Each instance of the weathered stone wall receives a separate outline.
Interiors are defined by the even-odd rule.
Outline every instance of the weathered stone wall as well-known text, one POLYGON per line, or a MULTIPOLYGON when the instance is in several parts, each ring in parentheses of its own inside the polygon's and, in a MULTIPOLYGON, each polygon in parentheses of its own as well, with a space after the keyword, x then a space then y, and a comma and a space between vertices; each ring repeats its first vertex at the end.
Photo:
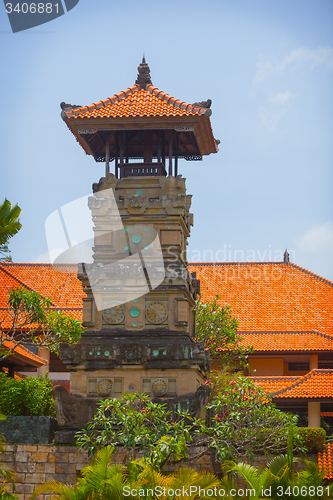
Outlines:
POLYGON ((57 424, 55 418, 48 416, 8 416, 5 421, 0 421, 0 432, 4 437, 7 443, 41 444, 48 444, 52 442, 54 438, 54 434, 57 424))
MULTIPOLYGON (((43 445, 7 444, 5 447, 6 451, 5 455, 0 456, 3 465, 11 468, 17 473, 16 492, 19 500, 28 500, 35 487, 40 484, 50 480, 56 480, 66 484, 75 484, 79 475, 80 470, 90 461, 87 452, 81 451, 74 446, 62 446, 49 444, 43 445)), ((184 466, 189 466, 199 471, 209 471, 217 474, 219 467, 214 464, 213 456, 206 455, 193 462, 185 463, 184 466)), ((250 461, 244 460, 256 466, 264 467, 268 461, 265 456, 259 456, 250 461)), ((122 463, 126 458, 126 454, 124 450, 120 448, 113 456, 113 462, 122 463)), ((317 455, 311 455, 306 458, 313 461, 317 461, 317 455)), ((302 462, 295 464, 295 470, 302 468, 302 462)), ((201 449, 197 448, 190 451, 197 454, 201 449)), ((45 495, 46 500, 49 495, 45 495)))

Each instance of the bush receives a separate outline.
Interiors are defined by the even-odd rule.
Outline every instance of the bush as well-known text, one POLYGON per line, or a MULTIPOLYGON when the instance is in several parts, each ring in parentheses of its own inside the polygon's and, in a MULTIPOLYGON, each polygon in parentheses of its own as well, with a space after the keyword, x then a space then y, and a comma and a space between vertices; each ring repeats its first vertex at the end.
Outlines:
POLYGON ((300 437, 302 444, 302 446, 306 449, 306 453, 316 453, 322 450, 325 444, 326 436, 326 431, 322 428, 300 427, 296 429, 300 437))
POLYGON ((54 402, 52 394, 52 381, 45 376, 31 377, 25 377, 19 381, 13 378, 9 378, 6 374, 0 372, 0 413, 13 416, 56 416, 54 402))

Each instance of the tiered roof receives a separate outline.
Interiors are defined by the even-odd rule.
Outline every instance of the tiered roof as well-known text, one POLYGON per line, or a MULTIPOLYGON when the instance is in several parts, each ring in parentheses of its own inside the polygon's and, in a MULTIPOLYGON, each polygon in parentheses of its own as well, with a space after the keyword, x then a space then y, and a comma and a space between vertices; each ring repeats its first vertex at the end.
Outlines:
POLYGON ((325 351, 333 351, 333 338, 331 335, 327 335, 313 331, 314 332, 305 332, 301 331, 295 332, 251 332, 251 333, 237 331, 242 338, 241 344, 246 345, 253 346, 255 352, 298 352, 308 352, 306 353, 325 351))
MULTIPOLYGON (((192 104, 179 100, 160 90, 152 84, 150 77, 150 70, 144 58, 138 68, 139 74, 135 84, 109 98, 84 106, 61 103, 62 112, 61 116, 86 153, 94 156, 96 161, 103 161, 106 156, 105 141, 107 140, 110 146, 110 158, 117 156, 118 152, 118 140, 114 135, 121 131, 126 131, 151 130, 172 132, 177 130, 177 156, 189 159, 196 159, 200 156, 216 153, 218 149, 213 133, 210 120, 211 111, 210 106, 212 101, 208 100, 192 104)), ((136 148, 130 148, 133 152, 128 156, 136 159, 136 148)))
POLYGON ((333 445, 332 443, 328 443, 322 453, 318 452, 318 463, 319 469, 321 469, 325 474, 324 478, 327 479, 333 479, 333 445))
POLYGON ((314 369, 305 375, 300 377, 291 377, 287 376, 279 377, 251 377, 255 384, 263 388, 273 399, 275 401, 283 399, 297 399, 312 400, 316 399, 325 400, 333 400, 333 369, 314 369))
POLYGON ((207 108, 201 108, 176 99, 167 94, 150 84, 146 85, 146 88, 142 88, 137 84, 109 98, 90 105, 76 108, 68 111, 64 110, 64 114, 66 118, 107 118, 144 117, 194 116, 207 115, 207 108))
POLYGON ((82 320, 82 300, 85 295, 82 289, 81 283, 77 277, 77 265, 63 265, 59 268, 50 264, 30 264, 0 263, 0 313, 8 308, 8 301, 9 291, 13 288, 22 287, 28 290, 38 292, 45 298, 50 298, 52 302, 50 310, 63 311, 71 315, 77 320, 82 320))
MULTIPOLYGON (((300 332, 307 332, 307 342, 321 342, 315 332, 333 337, 333 283, 318 276, 292 263, 276 262, 242 262, 238 263, 189 263, 189 272, 195 272, 200 282, 202 297, 204 301, 213 299, 218 293, 220 297, 218 303, 231 305, 234 317, 239 321, 239 332, 246 332, 282 332, 292 332, 296 335, 300 332)), ((260 337, 260 349, 265 349, 261 344, 267 342, 267 346, 272 345, 272 337, 269 335, 260 337)), ((292 335, 283 337, 290 346, 294 342, 292 335)))

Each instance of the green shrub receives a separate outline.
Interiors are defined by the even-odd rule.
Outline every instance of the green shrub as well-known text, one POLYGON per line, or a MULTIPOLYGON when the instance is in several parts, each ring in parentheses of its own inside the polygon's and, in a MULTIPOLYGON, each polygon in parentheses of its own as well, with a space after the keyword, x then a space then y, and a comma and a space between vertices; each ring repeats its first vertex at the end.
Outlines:
POLYGON ((302 446, 307 450, 306 453, 316 453, 322 450, 325 444, 326 436, 326 431, 322 428, 300 427, 296 429, 298 433, 302 442, 302 446))
POLYGON ((54 402, 52 394, 52 381, 45 376, 32 377, 24 377, 21 381, 8 377, 5 373, 0 373, 0 413, 13 416, 21 415, 26 416, 56 416, 54 402))

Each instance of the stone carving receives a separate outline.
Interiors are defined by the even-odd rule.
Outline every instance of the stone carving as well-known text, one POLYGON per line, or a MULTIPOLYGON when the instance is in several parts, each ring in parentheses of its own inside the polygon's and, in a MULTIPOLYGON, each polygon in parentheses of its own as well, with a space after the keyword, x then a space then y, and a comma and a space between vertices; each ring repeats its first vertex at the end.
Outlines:
POLYGON ((62 386, 55 386, 53 389, 53 395, 55 403, 58 425, 61 427, 80 427, 85 425, 89 421, 90 421, 96 411, 98 402, 88 398, 81 398, 69 395, 66 389, 62 386))
POLYGON ((136 194, 132 196, 125 197, 124 202, 124 204, 130 214, 135 214, 139 215, 144 213, 148 205, 149 201, 147 197, 148 196, 141 196, 136 194))
POLYGON ((167 305, 161 302, 150 302, 146 307, 145 315, 147 320, 151 323, 154 324, 162 324, 168 317, 168 310, 167 305))
POLYGON ((151 386, 154 396, 164 396, 168 391, 168 384, 166 380, 162 378, 155 378, 157 379, 153 379, 152 382, 151 386))
POLYGON ((92 185, 93 193, 104 190, 105 189, 111 189, 109 188, 115 189, 115 188, 117 184, 117 180, 114 174, 108 172, 107 177, 104 177, 100 178, 99 182, 92 185))
POLYGON ((100 378, 102 379, 98 379, 97 386, 97 390, 98 394, 103 395, 101 396, 106 396, 110 395, 113 391, 113 380, 109 378, 100 378))
POLYGON ((205 101, 197 102, 193 103, 192 106, 202 108, 210 108, 213 100, 209 99, 205 101))
POLYGON ((111 325, 119 324, 123 323, 123 322, 125 318, 125 309, 124 305, 118 305, 120 306, 113 307, 107 308, 109 309, 104 309, 102 314, 103 318, 104 321, 108 324, 113 324, 111 325))

